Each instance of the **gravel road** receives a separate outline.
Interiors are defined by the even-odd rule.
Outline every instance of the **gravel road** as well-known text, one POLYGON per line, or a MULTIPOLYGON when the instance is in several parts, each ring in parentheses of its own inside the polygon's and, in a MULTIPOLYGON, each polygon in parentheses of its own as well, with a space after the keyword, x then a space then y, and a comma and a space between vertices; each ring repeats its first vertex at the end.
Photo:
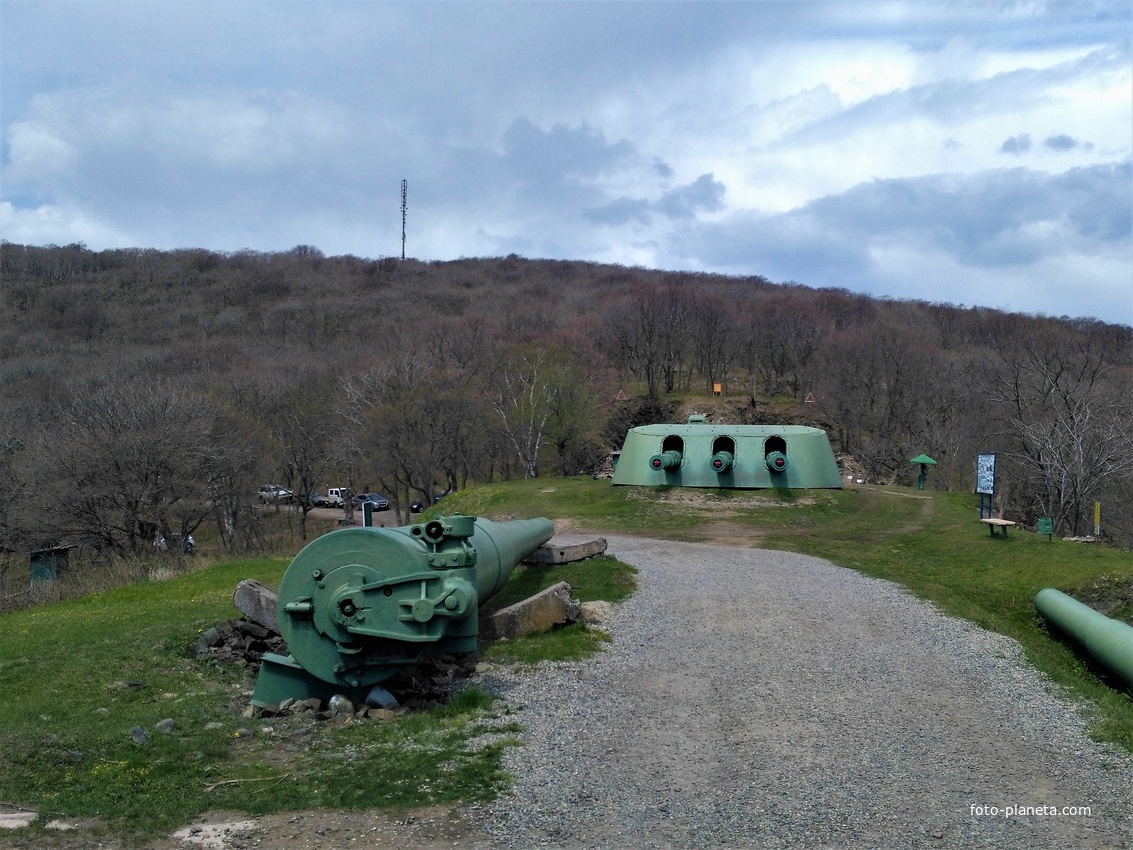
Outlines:
POLYGON ((948 617, 900 589, 811 557, 771 551, 609 536, 609 553, 640 568, 639 592, 620 608, 610 629, 615 640, 604 654, 582 663, 539 667, 533 674, 489 673, 481 682, 521 710, 527 746, 509 751, 508 767, 518 779, 512 792, 473 817, 491 840, 464 846, 596 848, 630 847, 1045 848, 1133 847, 1133 758, 1089 740, 1081 713, 1024 663, 1014 641, 948 617), (1065 807, 1088 807, 1089 815, 1062 814, 1065 807), (1024 813, 1008 813, 1008 807, 1032 807, 1024 813))

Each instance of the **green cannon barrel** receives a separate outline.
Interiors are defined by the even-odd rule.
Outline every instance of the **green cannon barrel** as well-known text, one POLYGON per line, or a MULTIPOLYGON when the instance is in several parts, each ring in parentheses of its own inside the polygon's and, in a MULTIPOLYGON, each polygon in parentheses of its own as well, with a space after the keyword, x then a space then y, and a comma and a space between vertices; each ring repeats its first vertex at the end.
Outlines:
POLYGON ((788 470, 789 462, 785 454, 779 451, 771 451, 766 455, 765 460, 766 465, 771 472, 782 472, 788 470))
POLYGON ((283 576, 279 592, 279 625, 291 656, 265 655, 252 703, 275 704, 285 697, 325 696, 328 686, 333 692, 349 694, 382 681, 425 655, 469 653, 477 650, 478 608, 501 589, 516 566, 554 536, 553 524, 544 518, 496 523, 486 519, 456 515, 395 529, 358 527, 331 532, 311 542, 297 555, 283 576))
POLYGON ((735 461, 733 453, 728 451, 719 451, 713 455, 711 462, 711 466, 713 470, 719 473, 723 473, 727 472, 733 468, 735 461))
POLYGON ((1127 687, 1133 688, 1133 627, 1105 616, 1086 605, 1055 589, 1047 588, 1037 594, 1034 601, 1037 609, 1044 618, 1083 647, 1090 656, 1112 673, 1124 681, 1127 687))
POLYGON ((680 468, 683 460, 682 452, 674 450, 669 450, 657 455, 653 455, 650 459, 650 465, 653 469, 658 470, 674 471, 680 468))

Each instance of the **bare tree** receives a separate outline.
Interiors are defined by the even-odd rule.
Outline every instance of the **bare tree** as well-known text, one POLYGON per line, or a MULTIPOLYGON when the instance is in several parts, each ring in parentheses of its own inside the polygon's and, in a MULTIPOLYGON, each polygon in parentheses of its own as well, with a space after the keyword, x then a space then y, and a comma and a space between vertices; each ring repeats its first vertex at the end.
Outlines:
POLYGON ((1107 486, 1117 485, 1133 476, 1133 437, 1128 426, 1133 416, 1133 385, 1127 372, 1117 371, 1093 336, 1071 334, 1051 326, 1046 333, 1014 336, 1001 342, 997 366, 989 378, 1001 411, 1001 435, 1012 439, 1008 455, 1021 482, 1016 489, 1027 514, 1051 516, 1059 533, 1081 533, 1089 526, 1092 503, 1107 486))
POLYGON ((34 534, 43 543, 65 541, 120 555, 141 553, 163 538, 169 544, 176 534, 189 535, 215 510, 215 484, 224 469, 231 469, 235 458, 217 449, 218 406, 205 397, 180 384, 119 375, 107 383, 77 395, 76 401, 61 408, 25 454, 24 478, 37 481, 33 515, 25 518, 34 534))
POLYGON ((677 287, 659 289, 642 287, 633 290, 630 296, 606 315, 604 337, 606 354, 614 365, 628 370, 646 385, 648 398, 656 400, 663 384, 666 393, 690 387, 695 340, 693 326, 696 294, 677 287))
POLYGON ((445 481, 451 488, 460 485, 461 464, 473 433, 482 421, 474 389, 470 388, 462 375, 421 366, 411 370, 391 368, 381 372, 375 371, 346 382, 341 416, 360 467, 372 471, 393 502, 399 520, 408 517, 407 509, 415 493, 431 504, 437 495, 438 481, 445 481))
POLYGON ((526 478, 538 478, 539 456, 547 430, 547 424, 553 413, 555 398, 559 390, 557 368, 549 359, 545 349, 530 347, 513 352, 499 368, 494 377, 491 404, 501 420, 503 431, 523 466, 526 478))

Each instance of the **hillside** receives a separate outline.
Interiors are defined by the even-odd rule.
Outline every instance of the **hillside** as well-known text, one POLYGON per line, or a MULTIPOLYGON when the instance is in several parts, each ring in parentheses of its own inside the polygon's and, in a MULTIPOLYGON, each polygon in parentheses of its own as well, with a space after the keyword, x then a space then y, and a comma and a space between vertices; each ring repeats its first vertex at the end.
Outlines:
POLYGON ((92 252, 80 245, 41 248, 3 243, 0 259, 0 483, 11 496, 0 508, 0 538, 14 552, 63 543, 110 557, 146 551, 157 534, 186 534, 211 523, 228 550, 262 549, 265 538, 252 502, 258 485, 270 481, 298 491, 340 485, 385 491, 402 514, 409 502, 475 481, 586 472, 599 466, 632 425, 679 416, 691 409, 718 413, 718 421, 814 423, 827 429, 837 453, 851 457, 870 482, 911 482, 916 471, 907 460, 923 451, 937 460, 928 486, 971 492, 976 454, 995 451, 1000 459, 998 509, 1027 525, 1049 515, 1062 535, 1088 535, 1100 499, 1104 537, 1123 546, 1133 541, 1133 435, 1133 328, 931 303, 892 301, 765 280, 507 257, 438 262, 327 256, 307 245, 282 253, 128 250, 92 252), (77 509, 65 520, 54 509, 65 501, 77 509))

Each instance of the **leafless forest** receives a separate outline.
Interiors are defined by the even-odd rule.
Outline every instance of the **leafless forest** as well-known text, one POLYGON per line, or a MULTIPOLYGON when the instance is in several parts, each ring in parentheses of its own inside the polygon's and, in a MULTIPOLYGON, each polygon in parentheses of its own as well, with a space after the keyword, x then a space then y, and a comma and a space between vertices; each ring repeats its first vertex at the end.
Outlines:
POLYGON ((879 300, 842 291, 772 283, 760 277, 730 277, 509 257, 438 262, 327 256, 305 245, 284 253, 131 250, 91 251, 81 245, 34 247, 3 243, 0 288, 0 485, 0 549, 16 554, 65 543, 104 559, 145 553, 157 535, 188 534, 207 524, 233 553, 263 546, 256 486, 270 481, 300 492, 331 486, 381 490, 403 516, 409 502, 472 483, 514 477, 585 474, 598 468, 632 425, 664 420, 692 402, 710 403, 712 383, 721 382, 732 421, 812 423, 828 429, 836 452, 854 457, 871 481, 911 483, 917 470, 907 460, 924 451, 939 461, 929 486, 972 492, 976 454, 998 452, 1004 512, 1026 523, 1049 515, 1062 536, 1091 533, 1095 500, 1103 501, 1103 533, 1120 546, 1133 544, 1133 328, 1091 321, 1036 317, 936 303, 879 300))

